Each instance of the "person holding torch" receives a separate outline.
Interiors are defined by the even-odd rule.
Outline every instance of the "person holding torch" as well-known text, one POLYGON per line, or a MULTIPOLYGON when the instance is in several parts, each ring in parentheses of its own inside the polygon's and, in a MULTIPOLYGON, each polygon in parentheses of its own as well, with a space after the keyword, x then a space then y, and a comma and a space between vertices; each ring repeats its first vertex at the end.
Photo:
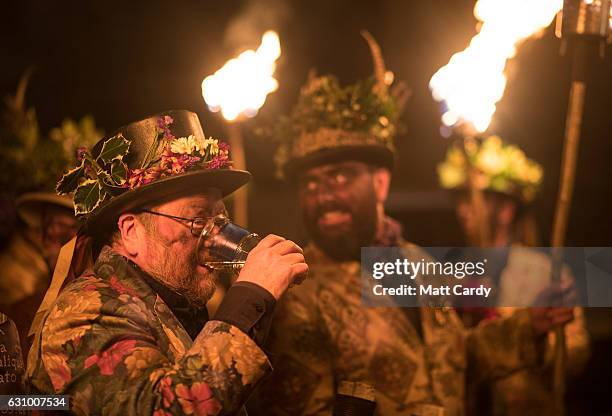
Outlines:
MULTIPOLYGON (((438 165, 437 169, 440 186, 453 192, 456 214, 469 246, 479 247, 478 225, 487 227, 491 246, 505 248, 493 269, 499 271, 488 279, 495 295, 489 308, 481 307, 459 308, 465 324, 470 327, 476 326, 479 322, 513 315, 523 308, 515 307, 534 303, 541 292, 550 285, 550 257, 532 248, 538 246, 537 229, 532 207, 543 178, 543 168, 536 162, 528 158, 518 146, 505 142, 498 136, 493 135, 482 139, 467 139, 459 140, 448 148, 444 161, 438 165), (470 170, 478 176, 473 183, 479 186, 484 202, 481 210, 476 209, 470 194, 468 177, 470 170)), ((554 399, 549 380, 549 372, 552 365, 555 339, 552 332, 545 335, 545 361, 537 368, 519 371, 488 384, 477 386, 473 385, 468 389, 470 414, 515 415, 535 414, 542 415, 555 415, 554 399)), ((585 365, 589 356, 589 337, 585 324, 582 308, 574 307, 575 319, 564 327, 568 359, 567 374, 576 376, 585 365)), ((563 270, 563 284, 567 285, 574 280, 568 267, 563 270)), ((555 308, 549 308, 549 314, 559 313, 555 308)))

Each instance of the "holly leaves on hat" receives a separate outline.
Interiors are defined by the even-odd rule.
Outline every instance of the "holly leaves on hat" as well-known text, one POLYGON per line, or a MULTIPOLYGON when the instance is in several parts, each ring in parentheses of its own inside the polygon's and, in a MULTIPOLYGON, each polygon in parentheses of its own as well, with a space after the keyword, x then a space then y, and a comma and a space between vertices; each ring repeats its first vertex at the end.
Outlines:
POLYGON ((95 210, 108 195, 116 195, 124 192, 127 179, 127 167, 122 159, 129 153, 130 142, 120 133, 104 141, 99 155, 95 157, 88 151, 80 151, 80 165, 70 170, 62 176, 56 187, 57 193, 61 195, 74 192, 74 199, 75 215, 85 215, 95 210))

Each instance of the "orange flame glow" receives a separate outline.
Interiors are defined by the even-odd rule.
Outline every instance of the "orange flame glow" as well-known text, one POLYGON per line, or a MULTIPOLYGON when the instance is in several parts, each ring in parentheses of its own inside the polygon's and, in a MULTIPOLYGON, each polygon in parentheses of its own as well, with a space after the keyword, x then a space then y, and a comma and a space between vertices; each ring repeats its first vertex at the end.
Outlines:
POLYGON ((443 125, 451 127, 461 123, 469 123, 477 132, 483 132, 487 129, 496 110, 496 103, 502 98, 507 81, 505 71, 507 61, 515 56, 517 47, 525 40, 548 26, 562 7, 563 0, 479 0, 474 7, 474 15, 481 22, 478 34, 474 36, 466 49, 453 55, 446 66, 439 69, 430 80, 430 88, 435 101, 444 101, 446 110, 442 116, 443 125))
POLYGON ((280 56, 281 52, 279 38, 276 32, 267 31, 263 36, 260 44, 256 51, 246 50, 237 57, 230 60, 214 74, 205 78, 202 83, 202 93, 205 101, 211 111, 216 112, 221 111, 224 118, 230 122, 242 115, 249 117, 255 116, 264 103, 268 94, 275 91, 278 87, 278 82, 273 76, 276 66, 276 61, 280 56))

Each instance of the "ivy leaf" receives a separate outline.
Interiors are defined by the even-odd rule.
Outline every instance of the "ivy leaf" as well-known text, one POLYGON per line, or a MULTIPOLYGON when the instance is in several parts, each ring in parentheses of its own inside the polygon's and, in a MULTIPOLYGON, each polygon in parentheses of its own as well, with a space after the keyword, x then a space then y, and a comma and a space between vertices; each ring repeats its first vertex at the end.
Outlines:
POLYGON ((81 161, 81 164, 65 173, 57 184, 56 187, 56 192, 61 195, 67 194, 73 192, 78 186, 81 178, 84 176, 85 172, 84 161, 81 161))
POLYGON ((123 136, 120 132, 119 134, 105 141, 102 147, 102 150, 97 158, 102 160, 105 165, 116 159, 121 159, 128 154, 131 142, 123 137, 123 136))
POLYGON ((115 185, 122 185, 126 183, 127 177, 127 167, 125 163, 118 159, 114 159, 111 165, 111 179, 115 185))
POLYGON ((80 185, 76 190, 74 197, 75 211, 75 215, 82 215, 90 213, 99 205, 106 195, 105 192, 103 195, 99 182, 95 180, 87 180, 80 185))

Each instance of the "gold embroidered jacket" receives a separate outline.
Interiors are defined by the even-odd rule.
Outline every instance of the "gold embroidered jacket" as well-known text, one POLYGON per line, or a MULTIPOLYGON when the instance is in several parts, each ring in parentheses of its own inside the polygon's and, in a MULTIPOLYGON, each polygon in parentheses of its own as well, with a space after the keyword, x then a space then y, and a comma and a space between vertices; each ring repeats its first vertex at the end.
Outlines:
MULTIPOLYGON (((309 280, 289 291, 277 306, 269 344, 275 368, 273 375, 256 393, 256 398, 249 403, 255 414, 300 415, 331 415, 336 386, 342 381, 360 381, 372 385, 376 391, 377 415, 464 415, 466 369, 488 380, 504 376, 515 370, 536 365, 538 361, 537 345, 533 338, 528 311, 521 311, 507 319, 502 319, 483 325, 472 331, 467 331, 452 308, 422 308, 411 310, 420 321, 423 337, 419 335, 407 309, 386 307, 366 308, 361 305, 360 264, 356 262, 339 263, 331 260, 315 247, 310 245, 305 251, 310 270, 309 280)), ((402 242, 414 254, 416 247, 402 242)))

